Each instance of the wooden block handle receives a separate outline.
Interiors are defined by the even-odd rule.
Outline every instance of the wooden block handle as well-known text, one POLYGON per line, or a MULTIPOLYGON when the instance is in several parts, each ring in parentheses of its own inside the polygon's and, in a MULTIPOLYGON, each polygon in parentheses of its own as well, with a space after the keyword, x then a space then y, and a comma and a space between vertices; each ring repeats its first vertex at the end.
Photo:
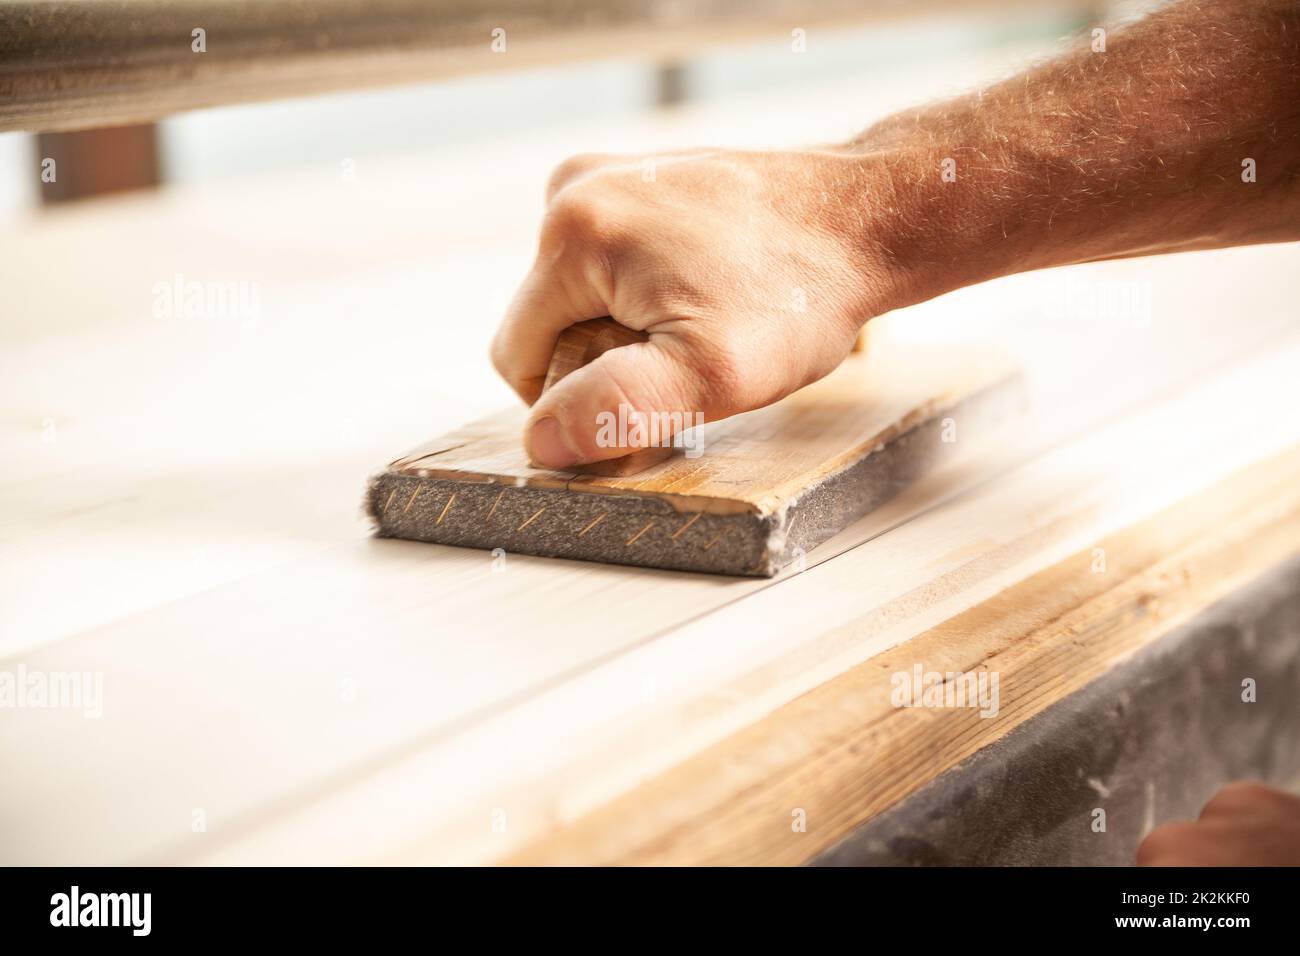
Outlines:
MULTIPOLYGON (((560 335, 554 350, 543 387, 543 394, 570 373, 587 364, 608 350, 626 345, 648 341, 648 334, 623 326, 610 317, 605 317, 581 322, 569 327, 560 335)), ((641 471, 670 457, 673 451, 672 447, 653 447, 639 450, 622 457, 574 467, 574 472, 609 477, 621 477, 641 471)))
POLYGON ((620 324, 609 316, 578 323, 567 328, 560 336, 554 349, 543 388, 543 394, 567 375, 590 362, 610 349, 626 345, 648 341, 649 337, 646 333, 634 330, 620 324))

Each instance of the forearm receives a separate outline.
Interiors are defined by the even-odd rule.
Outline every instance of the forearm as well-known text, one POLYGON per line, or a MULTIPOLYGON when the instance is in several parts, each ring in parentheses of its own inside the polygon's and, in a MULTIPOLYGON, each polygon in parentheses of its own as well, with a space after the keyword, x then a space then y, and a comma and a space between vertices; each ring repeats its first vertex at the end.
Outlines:
POLYGON ((1106 52, 1080 51, 977 94, 890 117, 846 147, 773 152, 687 151, 656 157, 576 156, 554 175, 536 261, 512 304, 492 349, 497 369, 533 407, 530 459, 554 469, 618 456, 628 449, 604 447, 595 439, 598 416, 626 406, 642 411, 689 409, 711 421, 766 405, 825 375, 842 361, 862 323, 886 311, 1008 273, 1103 258, 1300 237, 1300 0, 1186 0, 1108 38, 1106 52), (606 315, 649 335, 649 341, 610 350, 540 395, 558 335, 575 322, 606 315), (1254 182, 1242 176, 1247 158, 1253 163, 1254 182))
POLYGON ((1295 0, 1187 0, 1107 37, 1105 53, 1085 48, 974 95, 896 115, 870 128, 848 147, 859 172, 850 178, 863 216, 863 242, 906 279, 903 303, 1000 275, 1060 264, 1158 252, 1300 238, 1300 3, 1295 0), (1253 160, 1253 183, 1243 177, 1245 160, 1253 160))

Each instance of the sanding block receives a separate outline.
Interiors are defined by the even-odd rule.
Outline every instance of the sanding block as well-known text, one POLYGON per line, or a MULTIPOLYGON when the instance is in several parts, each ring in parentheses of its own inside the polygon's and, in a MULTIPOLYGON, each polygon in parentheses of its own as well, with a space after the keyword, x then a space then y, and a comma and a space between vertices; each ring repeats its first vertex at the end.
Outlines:
MULTIPOLYGON (((921 475, 967 450, 1024 410, 1024 389, 1019 369, 1002 355, 968 347, 903 346, 856 351, 832 374, 768 407, 702 426, 693 437, 695 457, 680 448, 646 450, 654 459, 646 466, 607 465, 605 474, 542 470, 529 464, 521 444, 526 412, 521 408, 483 419, 410 450, 371 478, 364 503, 378 535, 507 552, 731 575, 769 576, 885 501, 921 475)), ((576 324, 557 343, 549 384, 604 351, 642 336, 605 319, 576 324)))

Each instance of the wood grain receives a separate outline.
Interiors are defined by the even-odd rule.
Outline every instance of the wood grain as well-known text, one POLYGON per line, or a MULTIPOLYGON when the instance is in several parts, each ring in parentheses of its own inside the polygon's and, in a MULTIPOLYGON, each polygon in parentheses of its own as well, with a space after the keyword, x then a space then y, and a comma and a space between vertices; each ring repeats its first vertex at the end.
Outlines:
MULTIPOLYGON (((952 476, 916 492, 926 504, 906 494, 826 548, 836 556, 716 608, 478 721, 289 812, 270 816, 232 842, 194 857, 178 845, 176 859, 227 862, 343 858, 405 862, 490 862, 555 834, 829 680, 956 617, 1032 576, 1079 554, 1243 469, 1300 444, 1300 422, 1280 421, 1271 411, 1298 387, 1285 372, 1300 351, 1295 341, 1276 351, 986 481, 950 497, 952 476), (510 820, 506 831, 495 831, 491 822, 498 810, 510 820), (383 800, 382 821, 367 810, 383 800)), ((858 773, 869 776, 880 754, 858 750, 858 773)), ((565 632, 583 630, 570 616, 565 632)))
POLYGON ((666 502, 683 513, 771 515, 778 512, 810 487, 965 399, 1014 378, 1019 371, 1006 357, 986 348, 930 348, 878 349, 851 355, 835 372, 776 404, 703 427, 701 440, 704 453, 694 458, 678 454, 638 474, 620 477, 597 477, 533 468, 522 451, 523 410, 510 411, 475 422, 414 448, 390 464, 392 472, 413 476, 524 487, 562 488, 584 493, 649 497, 666 502))
POLYGON ((599 810, 507 857, 512 864, 760 865, 805 863, 905 796, 1167 634, 1218 599, 1300 551, 1300 451, 1298 447, 1238 473, 1134 526, 1112 534, 902 645, 866 661, 599 810), (891 676, 919 664, 939 672, 996 672, 1000 679, 1000 713, 992 720, 975 710, 900 709, 891 704, 891 676), (802 810, 807 829, 791 827, 795 810, 802 810), (1098 550, 1106 560, 1099 572, 1098 550))

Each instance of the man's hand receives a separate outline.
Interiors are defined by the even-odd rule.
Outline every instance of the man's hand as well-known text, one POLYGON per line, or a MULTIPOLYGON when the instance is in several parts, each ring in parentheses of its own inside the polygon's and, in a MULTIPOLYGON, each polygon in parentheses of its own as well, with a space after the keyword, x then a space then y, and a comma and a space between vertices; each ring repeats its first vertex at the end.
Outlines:
POLYGON ((708 421, 766 405, 827 374, 847 355, 862 322, 892 306, 900 284, 887 257, 863 237, 880 222, 863 178, 861 157, 826 151, 784 152, 696 151, 655 156, 578 156, 565 163, 553 175, 537 260, 510 308, 491 351, 496 368, 533 409, 526 440, 531 459, 554 468, 622 456, 629 448, 596 446, 597 414, 624 405, 639 413, 701 412, 708 421), (538 401, 556 338, 571 323, 607 315, 651 335, 648 343, 615 349, 565 378, 538 401))
POLYGON ((1197 821, 1168 824, 1152 831, 1138 848, 1137 863, 1144 866, 1300 866, 1300 797, 1254 782, 1237 782, 1224 787, 1206 805, 1197 821))
POLYGON ((533 409, 526 441, 532 460, 557 468, 622 456, 633 449, 596 446, 599 413, 687 413, 715 420, 773 402, 832 370, 847 352, 860 324, 885 311, 1008 273, 1105 258, 1300 238, 1300 0, 1182 0, 1109 37, 1101 49, 1089 47, 973 95, 891 116, 839 149, 780 152, 695 151, 651 157, 576 157, 555 173, 536 264, 520 290, 492 347, 494 365, 533 409), (651 335, 648 343, 613 349, 538 398, 556 338, 570 324, 606 315, 651 335))

